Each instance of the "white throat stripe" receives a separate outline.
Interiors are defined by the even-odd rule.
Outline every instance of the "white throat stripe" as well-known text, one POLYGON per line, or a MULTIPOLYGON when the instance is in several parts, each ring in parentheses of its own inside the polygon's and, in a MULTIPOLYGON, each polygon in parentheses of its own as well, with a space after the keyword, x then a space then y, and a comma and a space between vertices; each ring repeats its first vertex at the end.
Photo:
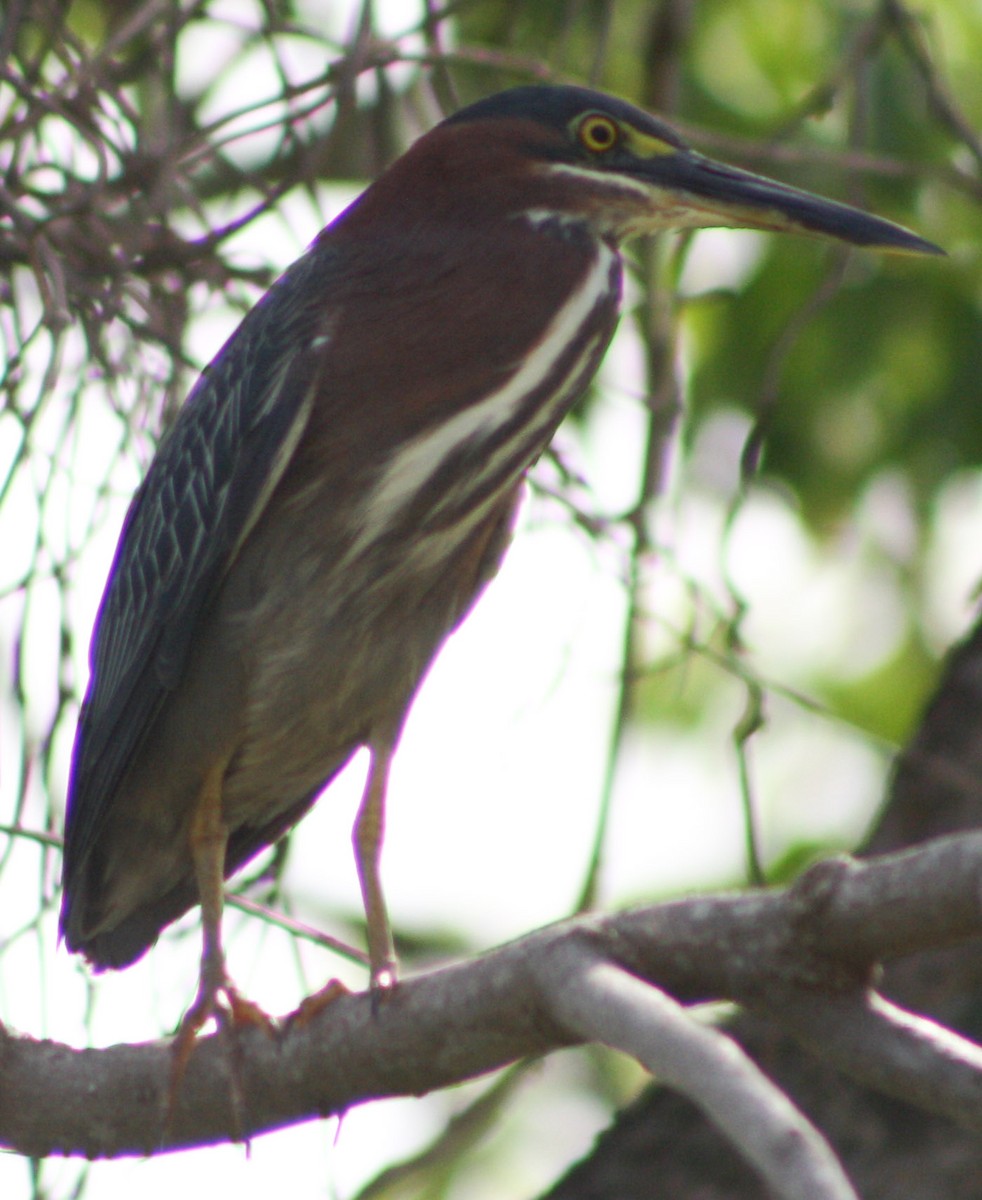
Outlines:
MULTIPOLYGON (((458 448, 477 436, 491 436, 514 417, 523 401, 547 379, 560 358, 576 340, 581 328, 599 302, 610 290, 615 252, 601 242, 595 260, 574 293, 557 314, 530 355, 524 359, 504 385, 481 401, 410 440, 395 451, 372 492, 365 512, 361 531, 351 553, 357 553, 378 536, 397 514, 424 486, 458 448)), ((566 388, 559 394, 564 401, 566 388)))

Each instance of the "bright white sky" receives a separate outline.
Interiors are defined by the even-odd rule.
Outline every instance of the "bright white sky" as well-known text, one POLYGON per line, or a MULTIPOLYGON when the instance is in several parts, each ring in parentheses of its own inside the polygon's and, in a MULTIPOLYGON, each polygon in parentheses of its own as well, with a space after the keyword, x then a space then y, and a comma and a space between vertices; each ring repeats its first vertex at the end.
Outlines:
MULTIPOLYGON (((412 714, 392 778, 384 876, 390 910, 405 927, 459 929, 480 949, 566 915, 580 886, 596 817, 614 702, 623 609, 616 550, 596 550, 541 499, 526 507, 518 541, 478 609, 441 655, 412 714)), ((792 685, 822 662, 862 672, 889 653, 902 622, 901 599, 869 550, 874 541, 905 536, 905 497, 887 483, 872 492, 855 525, 832 549, 816 550, 785 503, 762 492, 748 503, 730 543, 730 569, 751 605, 746 630, 761 671, 792 685)), ((741 817, 730 735, 744 703, 739 688, 724 688, 699 729, 656 733, 629 745, 619 776, 604 875, 603 905, 610 907, 738 878, 742 869, 741 817)), ((242 1200, 264 1200, 282 1190, 287 1162, 292 1200, 347 1196, 388 1162, 410 1152, 438 1131, 443 1114, 466 1100, 467 1090, 444 1097, 373 1105, 347 1117, 258 1139, 249 1158, 238 1147, 92 1167, 88 1196, 102 1200, 205 1195, 211 1187, 242 1200)), ((767 850, 775 852, 802 835, 850 843, 876 804, 883 762, 863 741, 818 720, 801 721, 790 706, 774 703, 771 728, 754 743, 753 760, 767 850)), ((489 1178, 479 1154, 458 1195, 472 1200, 534 1195, 571 1158, 584 1153, 605 1116, 577 1091, 582 1064, 569 1053, 555 1057, 527 1087, 507 1125, 508 1151, 489 1178)), ((666 622, 684 624, 689 612, 679 577, 694 577, 718 596, 723 515, 744 429, 735 417, 718 421, 696 449, 694 471, 710 466, 717 486, 671 495, 657 515, 657 534, 677 559, 652 571, 651 602, 666 622)), ((603 370, 606 398, 584 445, 565 431, 563 444, 588 477, 596 508, 614 513, 634 499, 641 447, 640 354, 627 323, 603 370)), ((94 1042, 150 1039, 173 1027, 194 992, 198 950, 196 918, 180 944, 163 943, 132 970, 95 980, 94 1042)), ((4 959, 0 1015, 21 1031, 84 1045, 89 981, 82 967, 56 945, 53 915, 43 925, 44 968, 35 941, 25 937, 4 959)), ((317 924, 323 907, 356 911, 360 902, 348 838, 364 769, 358 762, 305 821, 293 849, 288 880, 300 915, 317 924)), ((982 525, 982 486, 968 478, 954 481, 939 508, 933 609, 938 639, 950 639, 968 622, 968 598, 981 567, 962 553, 982 525)), ((251 996, 274 1013, 293 1008, 305 991, 290 945, 232 914, 228 922, 231 971, 251 996)), ((751 235, 712 231, 698 236, 685 273, 688 290, 740 280, 752 268, 758 241, 751 235)), ((241 254, 287 264, 320 227, 309 203, 298 197, 241 235, 241 254)), ((80 627, 90 626, 135 473, 119 477, 120 498, 114 522, 89 545, 79 574, 80 627)), ((23 844, 0 879, 5 931, 33 918, 38 890, 38 854, 23 844)), ((0 538, 10 578, 33 542, 34 499, 27 489, 21 503, 0 510, 0 538)), ((32 687, 40 710, 51 689, 57 627, 39 602, 31 638, 32 687)), ((339 973, 357 987, 362 976, 322 952, 303 948, 308 989, 339 973)), ((100 480, 95 446, 111 455, 117 427, 102 413, 78 457, 100 480)), ((0 1155, 0 1196, 16 1200, 30 1193, 25 1162, 0 1155)), ((228 332, 225 314, 199 323, 195 348, 206 362, 228 332)), ((46 1164, 43 1180, 54 1198, 67 1192, 78 1165, 46 1164)), ((18 616, 17 600, 0 602, 0 643, 7 647, 18 616)), ((8 820, 14 804, 10 772, 0 778, 0 820, 8 820)), ((55 530, 81 519, 58 507, 54 490, 47 519, 55 530)), ((0 419, 0 464, 10 448, 0 419)), ((342 198, 326 197, 325 210, 338 211, 342 198)))

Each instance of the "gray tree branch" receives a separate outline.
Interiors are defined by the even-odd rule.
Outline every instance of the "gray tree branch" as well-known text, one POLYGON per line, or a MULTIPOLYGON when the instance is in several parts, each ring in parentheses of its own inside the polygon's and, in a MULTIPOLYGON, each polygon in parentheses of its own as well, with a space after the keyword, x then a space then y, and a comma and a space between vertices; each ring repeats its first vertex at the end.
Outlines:
POLYGON ((701 1022, 660 989, 568 942, 556 948, 542 981, 561 1020, 586 1040, 599 1042, 632 1055, 660 1081, 690 1097, 773 1188, 776 1195, 787 1200, 859 1200, 828 1142, 739 1046, 721 1030, 701 1022))
POLYGON ((557 924, 484 955, 403 982, 377 1006, 367 995, 341 995, 310 1017, 286 1021, 276 1037, 255 1029, 203 1038, 193 1052, 168 1130, 164 1118, 172 1062, 167 1041, 86 1051, 9 1034, 0 1043, 0 1143, 27 1154, 140 1155, 252 1136, 296 1122, 338 1113, 369 1099, 422 1094, 585 1039, 556 998, 555 955, 574 946, 665 991, 681 1004, 717 998, 737 1001, 834 1060, 840 1069, 878 1088, 911 1095, 976 1130, 982 1126, 982 1056, 975 1044, 887 1007, 868 988, 876 961, 962 940, 981 930, 982 833, 938 839, 915 850, 858 863, 841 860, 820 864, 789 889, 701 897, 557 924), (917 1093, 911 1080, 926 1080, 917 1093))

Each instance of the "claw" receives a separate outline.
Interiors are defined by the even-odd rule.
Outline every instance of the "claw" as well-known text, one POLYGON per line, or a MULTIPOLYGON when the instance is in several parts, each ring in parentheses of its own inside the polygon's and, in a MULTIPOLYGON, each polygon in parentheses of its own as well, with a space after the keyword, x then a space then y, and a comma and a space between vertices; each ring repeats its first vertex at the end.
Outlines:
POLYGON ((351 994, 349 989, 339 980, 332 979, 316 992, 304 998, 296 1009, 286 1017, 283 1023, 285 1029, 302 1028, 308 1024, 324 1010, 343 996, 351 994))
POLYGON ((278 1024, 257 1004, 243 996, 222 968, 219 976, 206 978, 203 972, 196 997, 180 1022, 171 1050, 171 1066, 164 1123, 165 1135, 170 1133, 187 1066, 201 1029, 212 1019, 229 1042, 231 1094, 236 1130, 241 1132, 244 1109, 244 1094, 241 1077, 238 1032, 244 1027, 258 1027, 271 1036, 278 1034, 278 1024))

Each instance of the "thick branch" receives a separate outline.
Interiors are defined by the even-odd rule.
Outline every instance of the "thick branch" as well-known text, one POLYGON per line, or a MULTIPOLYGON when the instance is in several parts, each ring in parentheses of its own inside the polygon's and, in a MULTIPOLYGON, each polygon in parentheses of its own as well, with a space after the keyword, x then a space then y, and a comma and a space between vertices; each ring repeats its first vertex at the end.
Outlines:
POLYGON ((114 1156, 212 1143, 342 1111, 369 1098, 420 1094, 583 1039, 555 1004, 548 966, 558 946, 582 942, 594 957, 618 965, 684 1001, 725 998, 742 1002, 807 1042, 826 1020, 822 1051, 839 1045, 838 1066, 882 1089, 909 1088, 910 1071, 928 1069, 932 1081, 919 1098, 974 1128, 982 1128, 982 1061, 976 1048, 953 1034, 941 1039, 869 998, 867 987, 874 961, 964 939, 981 929, 982 833, 938 840, 916 850, 862 863, 823 863, 788 890, 686 899, 604 918, 588 918, 557 925, 473 960, 405 981, 375 1009, 366 995, 343 995, 306 1022, 293 1021, 277 1039, 250 1028, 240 1034, 234 1055, 219 1036, 202 1039, 191 1059, 169 1133, 163 1136, 163 1113, 171 1065, 167 1042, 82 1051, 11 1035, 0 1044, 0 1144, 37 1156, 53 1152, 114 1156), (877 1035, 861 1055, 848 1048, 875 1022, 877 1035), (238 1087, 230 1086, 230 1065, 237 1064, 238 1087), (945 1099, 950 1084, 958 1103, 945 1099))
POLYGON ((885 1094, 942 1115, 961 1125, 982 1133, 982 1048, 933 1021, 910 1013, 874 994, 830 998, 803 993, 784 997, 777 1017, 781 1026, 824 1059, 852 1077, 885 1094))
POLYGON ((596 1041, 629 1052, 662 1082, 680 1091, 694 1101, 770 1184, 776 1195, 789 1200, 859 1200, 838 1161, 822 1135, 725 1032, 699 1021, 662 991, 568 943, 559 948, 542 983, 552 993, 555 1009, 585 1040, 596 1041))

